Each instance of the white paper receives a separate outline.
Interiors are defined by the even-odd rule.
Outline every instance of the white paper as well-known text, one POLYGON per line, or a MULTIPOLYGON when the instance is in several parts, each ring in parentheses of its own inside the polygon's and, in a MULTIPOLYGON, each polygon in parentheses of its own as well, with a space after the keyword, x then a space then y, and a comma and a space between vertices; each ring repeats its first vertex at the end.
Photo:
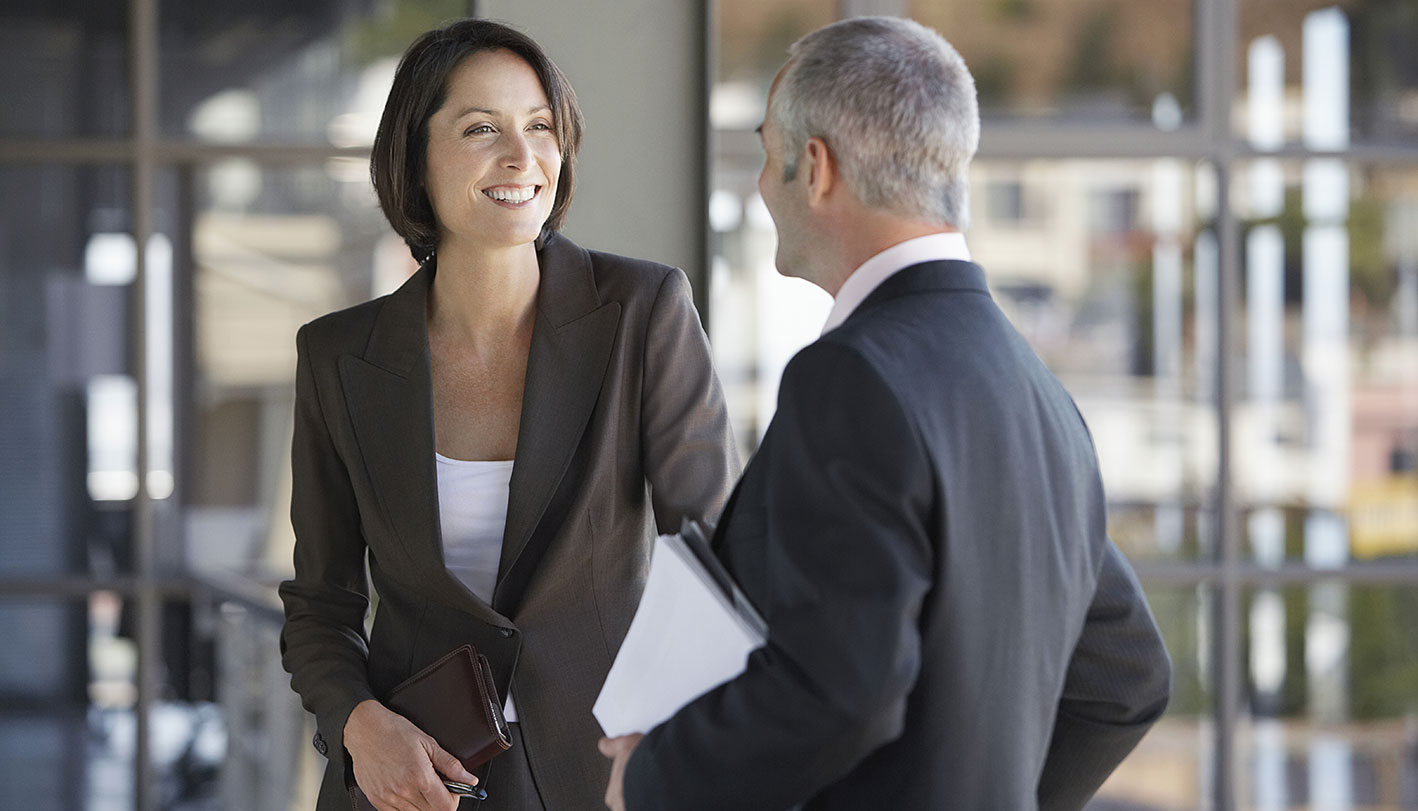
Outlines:
POLYGON ((765 642, 760 622, 740 596, 737 611, 733 595, 726 595, 677 536, 660 536, 656 541, 647 581, 638 610, 592 710, 607 737, 648 731, 694 699, 743 672, 750 653, 765 642))

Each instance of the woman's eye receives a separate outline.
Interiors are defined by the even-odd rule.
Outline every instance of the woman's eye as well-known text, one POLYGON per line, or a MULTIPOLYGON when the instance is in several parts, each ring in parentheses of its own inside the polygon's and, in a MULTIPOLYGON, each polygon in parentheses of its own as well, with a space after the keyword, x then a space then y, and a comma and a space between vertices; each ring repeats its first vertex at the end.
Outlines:
POLYGON ((471 127, 465 131, 464 135, 471 135, 476 134, 489 133, 493 131, 492 126, 484 124, 473 127, 471 127))
POLYGON ((552 127, 546 122, 542 121, 538 121, 531 124, 531 129, 537 130, 550 131, 552 127))

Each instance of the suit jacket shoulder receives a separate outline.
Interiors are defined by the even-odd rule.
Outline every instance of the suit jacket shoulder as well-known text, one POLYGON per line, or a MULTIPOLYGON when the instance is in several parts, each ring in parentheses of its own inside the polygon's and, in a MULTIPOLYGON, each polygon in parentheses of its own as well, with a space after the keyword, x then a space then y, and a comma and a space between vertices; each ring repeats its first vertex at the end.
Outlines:
POLYGON ((587 253, 599 283, 614 285, 625 283, 642 288, 654 289, 670 274, 680 272, 678 268, 651 260, 630 257, 608 252, 588 249, 587 253))
POLYGON ((385 303, 391 298, 392 294, 386 294, 315 318, 301 327, 309 346, 322 354, 333 350, 337 353, 358 353, 362 351, 385 303))
MULTIPOLYGON (((641 303, 649 307, 668 285, 689 290, 687 277, 679 268, 653 261, 583 248, 560 234, 552 234, 543 249, 542 262, 563 265, 585 265, 589 267, 591 287, 587 290, 601 304, 614 301, 623 305, 641 303)), ((362 352, 384 308, 416 286, 430 286, 437 267, 431 263, 420 268, 395 291, 320 316, 301 327, 313 348, 340 353, 358 353, 362 352)), ((556 276, 554 284, 577 284, 582 280, 568 281, 577 277, 556 276)))
POLYGON ((691 300, 690 286, 686 274, 679 268, 653 261, 593 250, 587 250, 594 280, 602 302, 615 301, 621 304, 625 317, 632 320, 649 318, 651 311, 662 298, 679 296, 691 300))

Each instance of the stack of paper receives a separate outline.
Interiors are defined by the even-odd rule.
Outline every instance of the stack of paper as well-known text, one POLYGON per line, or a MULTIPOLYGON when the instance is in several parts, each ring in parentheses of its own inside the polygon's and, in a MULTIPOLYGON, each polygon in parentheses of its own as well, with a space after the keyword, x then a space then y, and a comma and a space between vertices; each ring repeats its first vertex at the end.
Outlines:
POLYGON ((710 549, 698 525, 687 521, 679 534, 660 536, 656 541, 647 582, 636 614, 592 711, 608 737, 648 731, 694 699, 743 672, 749 654, 765 643, 767 627, 710 549))

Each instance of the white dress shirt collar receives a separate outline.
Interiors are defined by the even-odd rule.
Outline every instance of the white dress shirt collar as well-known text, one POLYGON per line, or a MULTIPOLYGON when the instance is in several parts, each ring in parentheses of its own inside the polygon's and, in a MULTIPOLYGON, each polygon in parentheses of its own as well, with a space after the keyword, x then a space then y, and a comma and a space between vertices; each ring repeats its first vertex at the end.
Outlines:
POLYGON ((907 240, 897 244, 871 257, 850 275, 839 290, 822 331, 823 334, 841 325, 862 302, 883 282, 902 269, 928 261, 955 260, 970 261, 970 256, 963 234, 958 232, 932 234, 907 240))

